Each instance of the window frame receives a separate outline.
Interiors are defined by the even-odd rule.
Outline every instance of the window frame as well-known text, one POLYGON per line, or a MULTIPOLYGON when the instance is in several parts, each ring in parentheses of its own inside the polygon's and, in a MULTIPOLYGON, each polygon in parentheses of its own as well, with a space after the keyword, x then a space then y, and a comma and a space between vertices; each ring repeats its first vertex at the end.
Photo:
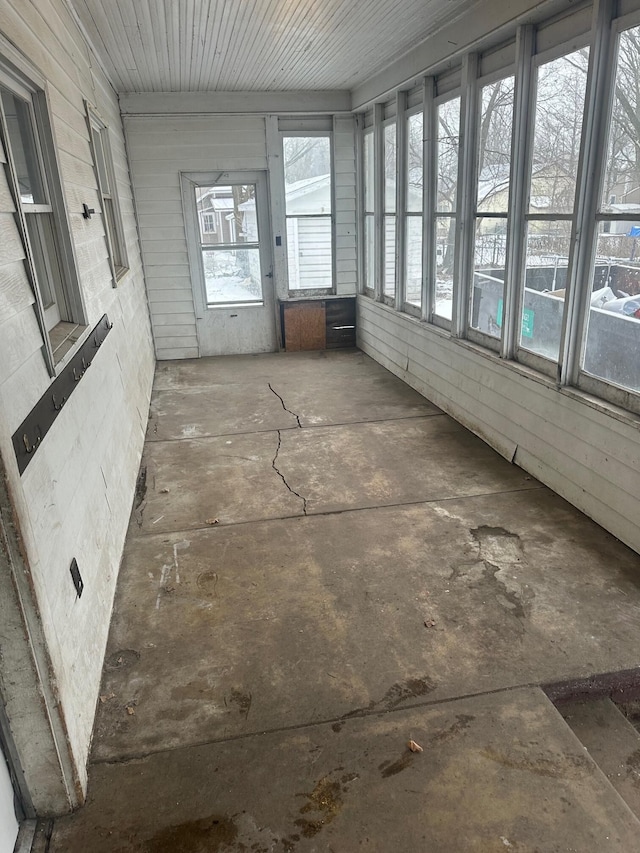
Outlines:
MULTIPOLYGON (((43 355, 48 372, 52 378, 58 373, 80 341, 87 326, 86 311, 78 273, 51 118, 46 80, 4 38, 0 37, 0 85, 14 97, 27 104, 37 159, 48 204, 44 205, 24 203, 19 192, 19 180, 4 110, 0 103, 0 141, 4 149, 7 180, 15 208, 14 217, 25 254, 23 262, 34 296, 34 309, 41 332, 43 355), (56 264, 59 268, 60 278, 57 289, 54 282, 44 282, 48 277, 43 267, 51 268, 50 252, 44 252, 38 260, 39 247, 33 245, 33 239, 29 232, 27 216, 47 216, 51 231, 56 264), (52 325, 50 311, 45 306, 44 291, 46 286, 50 292, 55 291, 55 302, 60 313, 60 319, 52 325)), ((42 239, 38 242, 43 244, 41 223, 35 223, 42 239)))
POLYGON ((464 87, 459 79, 455 87, 449 88, 443 93, 438 92, 438 79, 436 78, 435 93, 430 105, 432 113, 430 126, 433 131, 433 141, 430 154, 433 172, 433 186, 430 194, 430 205, 428 227, 434 232, 429 242, 433 249, 433 254, 430 264, 432 274, 429 279, 431 292, 429 300, 430 310, 428 322, 452 334, 454 327, 453 317, 456 299, 460 288, 459 263, 461 236, 461 201, 463 197, 463 152, 461 143, 463 132, 464 87), (451 212, 441 212, 438 207, 438 189, 439 131, 438 110, 441 105, 456 100, 460 101, 458 121, 458 158, 456 176, 455 210, 451 212), (452 320, 436 313, 437 259, 437 221, 443 217, 454 221, 454 232, 456 243, 454 247, 454 263, 452 275, 452 320))
POLYGON ((513 357, 515 361, 550 378, 558 380, 562 370, 564 349, 567 335, 574 334, 569 303, 572 297, 571 291, 577 259, 577 225, 580 211, 581 167, 584 156, 592 59, 592 46, 589 32, 577 34, 572 40, 563 41, 541 51, 536 50, 534 37, 530 44, 528 91, 527 95, 530 114, 535 116, 538 88, 538 75, 541 67, 585 47, 589 47, 589 59, 582 116, 581 134, 576 173, 576 185, 572 214, 531 214, 529 208, 532 174, 535 122, 531 121, 527 129, 525 146, 526 152, 525 187, 517 214, 520 227, 521 246, 516 277, 512 282, 512 305, 514 310, 510 320, 513 345, 513 357), (520 332, 524 307, 525 291, 528 223, 532 221, 564 221, 571 222, 566 279, 567 283, 558 349, 558 358, 554 360, 520 346, 520 332))
POLYGON ((336 204, 334 132, 329 129, 312 129, 279 129, 281 162, 282 162, 281 176, 283 192, 282 205, 284 228, 282 239, 284 251, 284 267, 288 297, 293 299, 306 298, 321 298, 336 295, 336 223, 335 210, 336 204), (330 186, 331 209, 330 214, 309 214, 306 218, 327 218, 330 222, 331 248, 331 285, 327 287, 301 288, 291 288, 289 277, 289 245, 287 224, 289 219, 298 219, 306 217, 287 214, 286 205, 286 192, 284 142, 284 138, 297 137, 304 138, 309 137, 328 138, 330 148, 330 186))
POLYGON ((100 204, 100 208, 112 277, 112 287, 116 287, 129 270, 129 266, 126 243, 110 139, 109 127, 94 106, 85 100, 85 107, 89 132, 89 141, 100 204), (98 151, 95 141, 96 133, 99 139, 101 151, 98 151), (104 187, 103 172, 108 185, 104 187), (106 207, 111 208, 111 214, 107 212, 106 207))
MULTIPOLYGON (((595 63, 599 63, 595 73, 593 114, 590 118, 590 130, 593 136, 592 146, 586 157, 585 172, 591 166, 592 176, 587 189, 591 191, 591 197, 584 205, 584 238, 579 271, 586 275, 591 287, 593 271, 595 265, 598 234, 598 228, 601 221, 630 220, 629 214, 609 214, 602 212, 602 196, 608 150, 609 132, 613 115, 614 95, 620 36, 626 30, 640 27, 640 9, 602 22, 607 25, 598 28, 597 43, 591 47, 596 53, 595 63), (602 156, 598 156, 597 151, 604 152, 602 156)), ((582 293, 576 293, 575 300, 576 326, 571 344, 567 383, 579 390, 599 398, 634 414, 640 414, 640 392, 586 372, 583 367, 587 343, 590 314, 590 300, 582 293)), ((607 16, 608 9, 602 9, 601 17, 607 16)))
POLYGON ((515 176, 513 162, 515 149, 514 144, 517 104, 517 95, 516 66, 512 64, 494 70, 475 79, 475 110, 474 121, 479 129, 482 112, 482 91, 485 87, 514 76, 514 104, 512 114, 512 120, 510 146, 508 199, 505 212, 489 213, 478 210, 478 185, 480 177, 479 162, 479 136, 475 134, 474 154, 473 193, 472 197, 473 211, 468 239, 471 245, 471 261, 469 269, 467 326, 466 337, 472 342, 497 353, 501 352, 507 328, 507 291, 513 289, 508 277, 513 228, 513 184, 515 176), (505 220, 505 272, 503 294, 502 328, 500 337, 494 337, 472 326, 473 307, 474 301, 476 229, 479 219, 505 220))
POLYGON ((404 167, 400 176, 404 189, 402 199, 404 203, 400 214, 403 220, 402 231, 402 250, 400 264, 402 268, 402 311, 418 318, 422 317, 425 301, 425 239, 426 235, 425 222, 425 204, 427 172, 425 154, 425 126, 424 87, 423 82, 421 104, 405 109, 402 119, 404 124, 404 167), (412 118, 418 115, 422 116, 422 139, 421 146, 422 168, 422 189, 420 210, 409 210, 408 194, 409 190, 409 162, 408 149, 410 138, 409 125, 412 118), (419 219, 420 223, 421 242, 420 263, 421 268, 420 283, 420 305, 407 301, 407 263, 408 257, 407 248, 408 244, 409 222, 411 218, 419 219))

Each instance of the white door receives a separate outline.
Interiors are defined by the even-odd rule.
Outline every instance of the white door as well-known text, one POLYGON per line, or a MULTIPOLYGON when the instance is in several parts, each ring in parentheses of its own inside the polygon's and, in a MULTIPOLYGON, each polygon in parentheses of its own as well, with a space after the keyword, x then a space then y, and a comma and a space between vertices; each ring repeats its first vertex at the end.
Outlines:
POLYGON ((200 356, 269 352, 277 349, 276 322, 266 176, 266 172, 217 172, 182 174, 183 201, 189 246, 189 255, 200 356))

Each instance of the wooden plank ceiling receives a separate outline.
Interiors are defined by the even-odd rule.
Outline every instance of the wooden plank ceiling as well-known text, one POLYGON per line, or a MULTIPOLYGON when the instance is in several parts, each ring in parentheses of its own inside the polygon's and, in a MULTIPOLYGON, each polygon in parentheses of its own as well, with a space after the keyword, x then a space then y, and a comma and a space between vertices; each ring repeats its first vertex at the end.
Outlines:
POLYGON ((324 90, 349 89, 360 83, 444 25, 458 19, 479 0, 106 0, 69 0, 119 92, 324 90))

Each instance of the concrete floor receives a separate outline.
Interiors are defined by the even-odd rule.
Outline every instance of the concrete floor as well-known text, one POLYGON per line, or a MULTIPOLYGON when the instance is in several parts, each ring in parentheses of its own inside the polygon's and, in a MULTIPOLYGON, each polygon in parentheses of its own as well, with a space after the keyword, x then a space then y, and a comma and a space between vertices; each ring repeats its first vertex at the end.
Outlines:
POLYGON ((78 814, 55 821, 49 853, 140 853, 420 851, 455 853, 462 851, 637 851, 640 823, 539 686, 636 667, 640 662, 640 558, 358 351, 163 362, 158 366, 143 465, 147 474, 132 519, 119 582, 95 730, 88 803, 78 814), (421 753, 406 748, 411 738, 424 747, 421 753))

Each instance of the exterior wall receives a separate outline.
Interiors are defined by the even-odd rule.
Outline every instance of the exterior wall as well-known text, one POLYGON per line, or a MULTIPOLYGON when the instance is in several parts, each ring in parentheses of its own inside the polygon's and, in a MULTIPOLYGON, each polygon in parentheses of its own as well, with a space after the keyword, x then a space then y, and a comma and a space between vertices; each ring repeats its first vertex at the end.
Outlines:
POLYGON ((33 298, 22 264, 23 253, 6 185, 0 186, 0 230, 3 234, 0 267, 0 456, 5 462, 7 491, 0 505, 24 563, 18 566, 7 545, 0 552, 0 574, 14 572, 13 587, 27 622, 30 609, 35 615, 34 630, 42 630, 43 644, 26 630, 39 677, 48 683, 40 688, 45 715, 58 718, 59 731, 55 745, 63 765, 65 752, 74 778, 64 780, 67 790, 62 799, 49 789, 41 791, 32 765, 45 744, 28 736, 37 709, 21 698, 15 674, 1 667, 20 658, 13 647, 0 653, 0 689, 7 705, 14 738, 37 809, 41 814, 58 812, 77 804, 86 788, 86 766, 115 587, 144 438, 154 363, 150 328, 118 101, 62 0, 39 0, 38 4, 9 0, 0 6, 0 31, 45 78, 77 268, 90 328, 107 312, 114 327, 21 477, 18 470, 10 437, 51 383, 41 350, 42 341, 33 308, 33 298), (109 128, 130 268, 113 289, 101 215, 84 220, 81 204, 100 209, 83 99, 95 106, 109 128), (82 598, 77 598, 68 568, 75 556, 85 584, 82 598))
MULTIPOLYGON (((265 117, 258 115, 209 115, 168 115, 160 116, 128 115, 124 117, 152 321, 157 358, 165 359, 197 357, 199 353, 180 186, 180 172, 199 172, 268 170, 265 117)), ((336 250, 337 294, 355 295, 356 285, 355 155, 353 121, 351 117, 335 117, 334 156, 336 175, 336 250)), ((276 291, 280 298, 284 296, 276 281, 276 291)))
POLYGON ((640 435, 637 418, 573 389, 558 390, 550 380, 523 367, 502 361, 490 353, 470 344, 451 339, 448 334, 361 295, 358 299, 358 344, 367 353, 483 439, 509 460, 513 461, 565 498, 636 551, 640 552, 640 480, 637 475, 640 458, 640 435))
POLYGON ((157 357, 161 359, 192 358, 199 355, 179 173, 253 170, 267 170, 264 118, 254 116, 165 116, 159 117, 129 116, 124 118, 140 232, 140 236, 157 357))
POLYGON ((357 231, 356 220, 356 167, 355 144, 355 121, 350 117, 336 116, 334 120, 334 156, 336 209, 335 213, 336 233, 336 291, 338 295, 355 295, 357 288, 356 235, 357 231))

